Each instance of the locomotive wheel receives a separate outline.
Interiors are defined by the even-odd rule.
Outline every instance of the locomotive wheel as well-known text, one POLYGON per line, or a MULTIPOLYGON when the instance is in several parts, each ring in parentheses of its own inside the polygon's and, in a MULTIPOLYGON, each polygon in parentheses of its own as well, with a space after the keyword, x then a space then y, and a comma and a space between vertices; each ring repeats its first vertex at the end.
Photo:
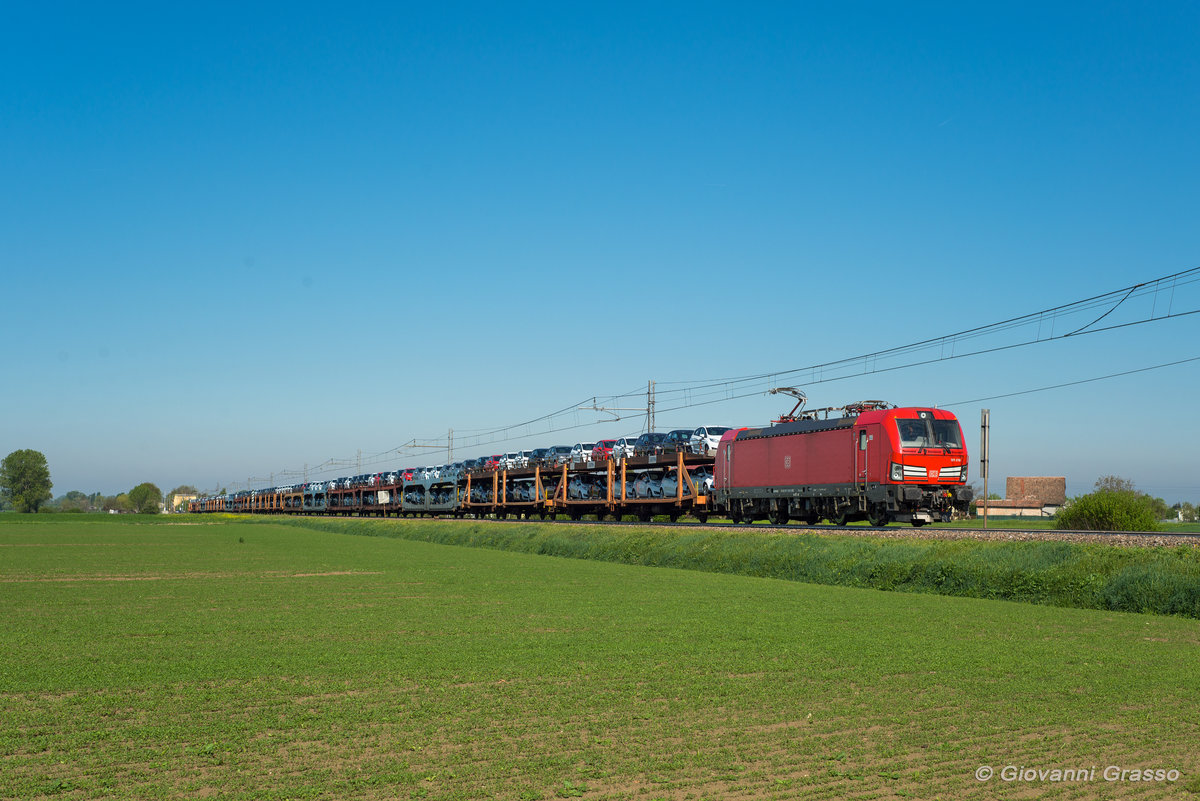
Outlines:
POLYGON ((849 520, 848 510, 843 509, 837 513, 835 520, 836 525, 840 527, 846 526, 849 520))
POLYGON ((881 509, 872 513, 869 518, 869 521, 872 526, 880 528, 886 526, 890 520, 890 516, 885 509, 881 509))
POLYGON ((730 519, 734 524, 738 524, 742 523, 743 519, 742 511, 740 506, 734 506, 730 512, 730 519))
POLYGON ((804 519, 807 525, 814 526, 821 520, 821 514, 814 509, 809 511, 804 519))
POLYGON ((782 526, 786 525, 789 519, 789 515, 786 509, 777 509, 771 513, 771 522, 776 525, 782 526))

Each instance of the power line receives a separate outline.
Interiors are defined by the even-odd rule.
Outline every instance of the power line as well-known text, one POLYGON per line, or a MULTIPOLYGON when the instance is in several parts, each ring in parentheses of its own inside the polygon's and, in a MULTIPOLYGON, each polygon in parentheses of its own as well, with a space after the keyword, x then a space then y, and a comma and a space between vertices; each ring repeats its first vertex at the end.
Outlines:
POLYGON ((1146 372, 1196 361, 1200 361, 1200 356, 1166 363, 1079 380, 1003 394, 944 404, 943 407, 951 407, 1035 393, 1100 381, 1146 372))
MULTIPOLYGON (((1200 282, 1200 266, 1067 304, 946 335, 853 357, 801 367, 729 378, 654 383, 655 412, 661 414, 759 395, 782 383, 817 384, 928 365, 942 361, 984 355, 1200 313, 1200 307, 1174 312, 1177 291, 1200 282), (1148 316, 1098 328, 1092 327, 1135 298, 1149 297, 1153 302, 1148 316), (960 348, 972 342, 1032 327, 1032 334, 1019 341, 999 343, 964 351, 960 348), (1160 297, 1166 296, 1167 311, 1158 314, 1160 297), (1103 309, 1099 317, 1088 313, 1103 309), (1088 320, 1080 326, 1079 317, 1088 320)), ((643 388, 612 395, 592 397, 523 422, 481 429, 459 429, 454 443, 461 449, 501 443, 532 435, 565 431, 624 419, 579 422, 580 406, 615 406, 623 400, 646 392, 643 388)), ((357 461, 370 466, 416 455, 411 451, 440 447, 441 438, 415 438, 403 444, 357 461)), ((1186 363, 1192 359, 1058 385, 980 399, 987 400, 1057 388, 1186 363)), ((349 463, 345 460, 330 459, 308 470, 309 475, 326 475, 349 463)), ((645 412, 630 417, 645 418, 645 412)))

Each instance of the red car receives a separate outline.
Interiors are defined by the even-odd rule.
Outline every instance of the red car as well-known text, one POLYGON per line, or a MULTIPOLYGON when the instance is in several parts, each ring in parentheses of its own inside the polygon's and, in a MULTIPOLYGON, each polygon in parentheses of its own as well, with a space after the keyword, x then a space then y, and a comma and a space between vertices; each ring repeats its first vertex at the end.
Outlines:
POLYGON ((500 462, 503 457, 503 454, 497 454, 486 457, 484 464, 484 470, 495 470, 499 468, 500 462))
POLYGON ((605 439, 597 442, 592 452, 592 460, 597 462, 611 459, 613 448, 618 440, 615 439, 605 439))

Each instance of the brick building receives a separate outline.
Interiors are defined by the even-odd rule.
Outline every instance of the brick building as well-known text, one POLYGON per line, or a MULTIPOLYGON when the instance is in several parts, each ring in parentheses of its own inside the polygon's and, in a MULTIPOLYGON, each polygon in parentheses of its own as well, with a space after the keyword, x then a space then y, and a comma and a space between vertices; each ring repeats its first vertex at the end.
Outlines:
POLYGON ((1051 517, 1064 505, 1066 498, 1065 477, 1007 477, 1006 498, 1002 500, 979 500, 976 505, 978 515, 982 515, 986 505, 988 517, 1051 517))

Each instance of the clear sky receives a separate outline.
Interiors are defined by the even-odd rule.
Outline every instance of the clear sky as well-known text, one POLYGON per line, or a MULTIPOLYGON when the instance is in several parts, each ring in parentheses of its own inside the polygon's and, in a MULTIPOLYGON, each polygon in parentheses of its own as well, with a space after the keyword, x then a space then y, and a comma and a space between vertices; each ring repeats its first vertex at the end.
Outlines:
MULTIPOLYGON (((640 432, 644 418, 587 426, 605 415, 568 414, 581 428, 550 432, 531 425, 507 443, 471 444, 468 432, 536 418, 595 396, 816 365, 967 330, 1200 266, 1200 6, 1194 3, 557 3, 14 4, 0 27, 0 334, 8 347, 0 404, 0 453, 31 447, 47 454, 56 491, 122 492, 142 481, 210 489, 362 455, 373 468, 445 461, 435 453, 384 453, 408 441, 457 434, 456 458, 640 432)), ((1099 474, 1115 473, 1170 501, 1200 501, 1200 362, 1008 398, 994 397, 1200 356, 1200 314, 1000 352, 820 383, 799 382, 815 407, 874 397, 905 405, 951 405, 975 447, 981 406, 993 410, 993 488, 1008 475, 1066 475, 1070 494, 1086 492, 1099 474)), ((656 428, 763 423, 791 403, 762 393, 658 415, 656 428)), ((1109 319, 1200 309, 1200 292, 1194 283, 1122 308, 1109 319)), ((336 464, 321 469, 327 478, 355 470, 336 464)))

